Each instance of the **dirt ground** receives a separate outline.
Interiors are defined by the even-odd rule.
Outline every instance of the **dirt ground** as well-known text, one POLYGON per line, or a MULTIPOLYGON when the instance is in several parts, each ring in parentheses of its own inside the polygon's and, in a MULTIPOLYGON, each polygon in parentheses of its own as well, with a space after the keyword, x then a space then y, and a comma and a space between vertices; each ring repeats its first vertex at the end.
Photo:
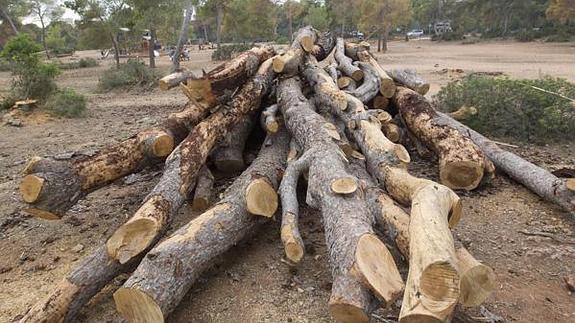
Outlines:
MULTIPOLYGON (((91 193, 59 221, 48 221, 31 218, 22 213, 17 191, 21 169, 28 158, 35 155, 53 156, 69 152, 90 152, 123 139, 158 122, 169 113, 179 110, 186 99, 177 89, 169 92, 135 90, 96 93, 98 75, 113 62, 106 60, 98 67, 66 71, 57 79, 60 87, 71 87, 88 96, 88 116, 80 119, 56 119, 27 123, 22 127, 0 126, 0 322, 16 321, 35 302, 46 295, 76 262, 105 240, 122 222, 136 211, 142 199, 157 181, 161 167, 146 170, 91 193)), ((465 207, 464 218, 454 232, 475 256, 496 270, 498 288, 483 306, 506 321, 529 322, 575 322, 575 297, 566 287, 564 278, 575 273, 575 221, 558 208, 542 200, 500 173, 488 187, 469 193, 461 193, 465 207), (556 239, 523 235, 524 230, 551 233, 556 239)), ((169 322, 330 322, 326 306, 329 297, 331 281, 320 217, 316 211, 303 207, 301 223, 303 237, 308 249, 302 264, 294 269, 284 264, 278 221, 273 221, 256 236, 233 248, 205 273, 170 317, 169 322)), ((431 94, 450 81, 472 71, 501 72, 515 78, 535 78, 545 75, 560 76, 575 82, 575 44, 492 42, 468 45, 423 41, 391 42, 389 53, 377 57, 386 67, 414 67, 433 84, 431 94)), ((575 143, 524 147, 513 150, 527 159, 551 170, 575 163, 575 143)), ((118 277, 85 307, 78 318, 79 322, 113 322, 118 320, 111 295, 127 277, 118 277)), ((199 73, 216 65, 210 61, 210 51, 192 52, 191 61, 182 64, 199 73)), ((415 160, 411 167, 415 174, 437 179, 437 166, 430 161, 420 160, 413 154, 415 160)), ((376 323, 397 317, 399 303, 387 311, 379 310, 373 318, 376 323)), ((176 228, 192 219, 196 215, 185 206, 171 227, 176 228)), ((9 74, 0 72, 0 93, 9 88, 9 74)), ((475 308, 460 310, 472 317, 482 317, 485 311, 475 308)), ((167 70, 169 61, 163 56, 159 64, 161 70, 167 70)), ((97 51, 85 51, 76 55, 98 57, 97 51)))

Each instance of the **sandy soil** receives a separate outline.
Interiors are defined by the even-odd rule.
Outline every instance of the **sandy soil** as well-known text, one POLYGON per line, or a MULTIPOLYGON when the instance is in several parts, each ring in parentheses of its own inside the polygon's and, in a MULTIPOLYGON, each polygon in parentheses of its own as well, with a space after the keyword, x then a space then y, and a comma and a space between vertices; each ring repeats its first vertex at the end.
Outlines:
MULTIPOLYGON (((141 180, 128 183, 122 179, 91 194, 76 206, 60 221, 45 221, 31 218, 22 213, 17 191, 21 170, 26 159, 35 155, 51 156, 74 151, 93 151, 155 124, 170 112, 179 110, 186 98, 179 92, 141 91, 96 93, 98 75, 112 63, 108 60, 98 67, 64 72, 57 83, 74 88, 89 97, 88 117, 80 119, 55 119, 37 124, 26 124, 21 128, 0 126, 0 322, 16 321, 28 307, 47 294, 51 289, 79 259, 105 240, 125 219, 134 213, 143 197, 154 185, 161 167, 145 170, 135 176, 141 180)), ((476 257, 493 267, 497 275, 498 288, 483 306, 508 321, 527 322, 575 322, 575 297, 566 288, 564 277, 575 274, 575 245, 564 241, 575 241, 575 223, 564 212, 537 197, 501 174, 488 186, 472 193, 461 193, 465 206, 465 216, 455 233, 476 257), (522 235, 521 230, 549 232, 562 241, 522 235)), ((308 254, 298 268, 290 268, 283 263, 278 221, 272 222, 258 235, 240 244, 223 256, 194 286, 170 318, 171 322, 330 322, 326 307, 331 284, 320 217, 316 211, 303 207, 301 225, 308 254)), ((461 74, 451 70, 503 72, 512 77, 534 78, 547 74, 575 80, 575 44, 556 44, 493 42, 469 45, 423 41, 391 43, 389 53, 378 58, 388 67, 414 67, 433 83, 432 93, 461 74)), ((514 151, 535 163, 551 169, 575 164, 575 143, 519 148, 514 151)), ((111 296, 127 277, 118 277, 86 306, 78 318, 79 322, 112 322, 118 319, 111 296)), ((183 65, 196 71, 208 70, 215 65, 209 58, 210 51, 192 53, 192 61, 183 65)), ((437 166, 433 162, 415 159, 411 169, 417 174, 437 179, 437 166)), ((176 228, 197 216, 185 206, 171 228, 176 228)), ((396 303, 388 312, 378 311, 374 321, 397 317, 398 307, 396 303)), ((7 91, 9 74, 0 73, 0 91, 7 91)), ((471 316, 481 316, 478 308, 461 310, 471 316)), ((79 56, 98 57, 98 52, 78 52, 79 56)), ((169 61, 162 57, 159 68, 166 71, 169 61)))

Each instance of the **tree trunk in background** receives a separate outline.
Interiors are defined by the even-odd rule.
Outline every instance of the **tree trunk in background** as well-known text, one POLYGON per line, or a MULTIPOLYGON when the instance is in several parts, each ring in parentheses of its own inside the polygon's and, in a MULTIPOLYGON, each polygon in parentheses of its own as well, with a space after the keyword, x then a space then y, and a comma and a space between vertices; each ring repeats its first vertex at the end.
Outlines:
POLYGON ((155 47, 155 28, 151 26, 150 29, 150 38, 148 46, 149 46, 149 67, 151 68, 155 68, 155 57, 154 53, 155 47))
MULTIPOLYGON (((179 58, 185 43, 187 39, 189 24, 193 10, 193 6, 191 0, 188 0, 186 4, 185 14, 180 31, 177 46, 175 51, 174 58, 172 61, 172 71, 177 71, 180 67, 180 60, 179 58)), ((204 33, 205 31, 205 25, 204 27, 204 33)))
POLYGON ((382 32, 378 33, 378 37, 377 52, 381 52, 382 39, 382 35, 381 33, 382 32))
POLYGON ((221 31, 223 16, 223 4, 219 1, 216 6, 217 6, 217 10, 216 25, 217 23, 216 35, 217 49, 221 48, 220 47, 221 41, 221 31))
POLYGON ((110 37, 113 45, 114 51, 114 57, 116 62, 116 66, 119 70, 120 65, 119 50, 118 44, 114 34, 113 32, 110 32, 110 37))
POLYGON ((384 27, 383 33, 382 46, 382 50, 383 52, 387 52, 388 49, 387 44, 389 36, 389 29, 388 27, 384 27))
POLYGON ((47 58, 50 59, 49 52, 46 41, 46 30, 45 26, 44 21, 41 15, 39 15, 41 26, 41 30, 42 42, 46 55, 47 58))
POLYGON ((287 2, 288 8, 287 12, 288 26, 288 36, 290 40, 290 42, 293 42, 293 25, 291 9, 291 2, 287 2))
POLYGON ((9 23, 11 28, 14 32, 17 35, 19 32, 13 21, 7 12, 2 8, 0 8, 0 13, 4 18, 9 23))
POLYGON ((207 42, 209 42, 209 39, 207 29, 207 25, 205 24, 203 24, 203 31, 206 43, 207 42))

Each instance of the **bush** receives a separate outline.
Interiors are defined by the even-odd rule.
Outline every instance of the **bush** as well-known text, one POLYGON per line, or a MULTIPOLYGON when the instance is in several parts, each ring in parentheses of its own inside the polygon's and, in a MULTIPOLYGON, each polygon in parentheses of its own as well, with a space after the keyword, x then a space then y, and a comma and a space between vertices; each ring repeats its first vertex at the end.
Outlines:
POLYGON ((570 42, 572 38, 570 34, 565 32, 559 32, 559 33, 552 35, 548 36, 545 40, 547 42, 570 42))
POLYGON ((50 112, 55 115, 71 118, 79 117, 84 115, 86 108, 86 100, 84 96, 75 92, 74 89, 66 88, 57 92, 49 98, 44 107, 50 112))
POLYGON ((433 40, 431 41, 449 41, 462 40, 464 37, 463 33, 459 32, 447 32, 440 35, 433 35, 431 39, 433 40))
POLYGON ((537 80, 513 80, 506 78, 495 78, 475 75, 450 83, 435 96, 436 105, 443 111, 452 112, 465 105, 477 108, 478 113, 463 122, 479 132, 497 137, 509 137, 519 141, 538 142, 543 142, 547 140, 562 141, 575 139, 575 105, 570 101, 553 94, 545 93, 534 88, 533 86, 564 95, 570 98, 575 98, 575 85, 563 79, 548 78, 537 80))
POLYGON ((159 79, 159 73, 155 70, 148 67, 141 61, 129 59, 126 64, 122 64, 119 69, 114 67, 109 70, 105 71, 99 79, 98 87, 104 91, 118 88, 134 86, 146 87, 150 87, 155 85, 159 79))
POLYGON ((62 69, 66 70, 71 69, 76 69, 83 68, 94 67, 99 65, 99 63, 96 59, 90 58, 83 58, 79 60, 80 61, 65 63, 61 63, 57 66, 62 69))
POLYGON ((252 48, 253 46, 245 44, 236 44, 234 45, 223 45, 218 49, 213 52, 212 55, 211 59, 215 61, 227 60, 242 52, 246 51, 252 48))
POLYGON ((6 60, 4 59, 0 59, 0 72, 4 72, 11 71, 12 68, 10 63, 6 60))
POLYGON ((7 110, 11 108, 15 104, 17 100, 13 97, 11 96, 7 96, 9 97, 3 98, 0 102, 0 111, 7 110))
POLYGON ((524 30, 519 32, 515 35, 515 39, 520 42, 530 42, 534 41, 537 35, 536 36, 536 32, 532 31, 524 30))

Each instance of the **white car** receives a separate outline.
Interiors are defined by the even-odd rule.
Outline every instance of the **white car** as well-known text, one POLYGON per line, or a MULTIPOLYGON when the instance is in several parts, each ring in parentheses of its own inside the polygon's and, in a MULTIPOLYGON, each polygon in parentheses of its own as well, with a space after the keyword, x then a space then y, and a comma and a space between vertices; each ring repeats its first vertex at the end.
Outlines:
POLYGON ((413 30, 409 32, 408 31, 407 36, 410 38, 418 38, 424 35, 424 31, 422 30, 413 30))

